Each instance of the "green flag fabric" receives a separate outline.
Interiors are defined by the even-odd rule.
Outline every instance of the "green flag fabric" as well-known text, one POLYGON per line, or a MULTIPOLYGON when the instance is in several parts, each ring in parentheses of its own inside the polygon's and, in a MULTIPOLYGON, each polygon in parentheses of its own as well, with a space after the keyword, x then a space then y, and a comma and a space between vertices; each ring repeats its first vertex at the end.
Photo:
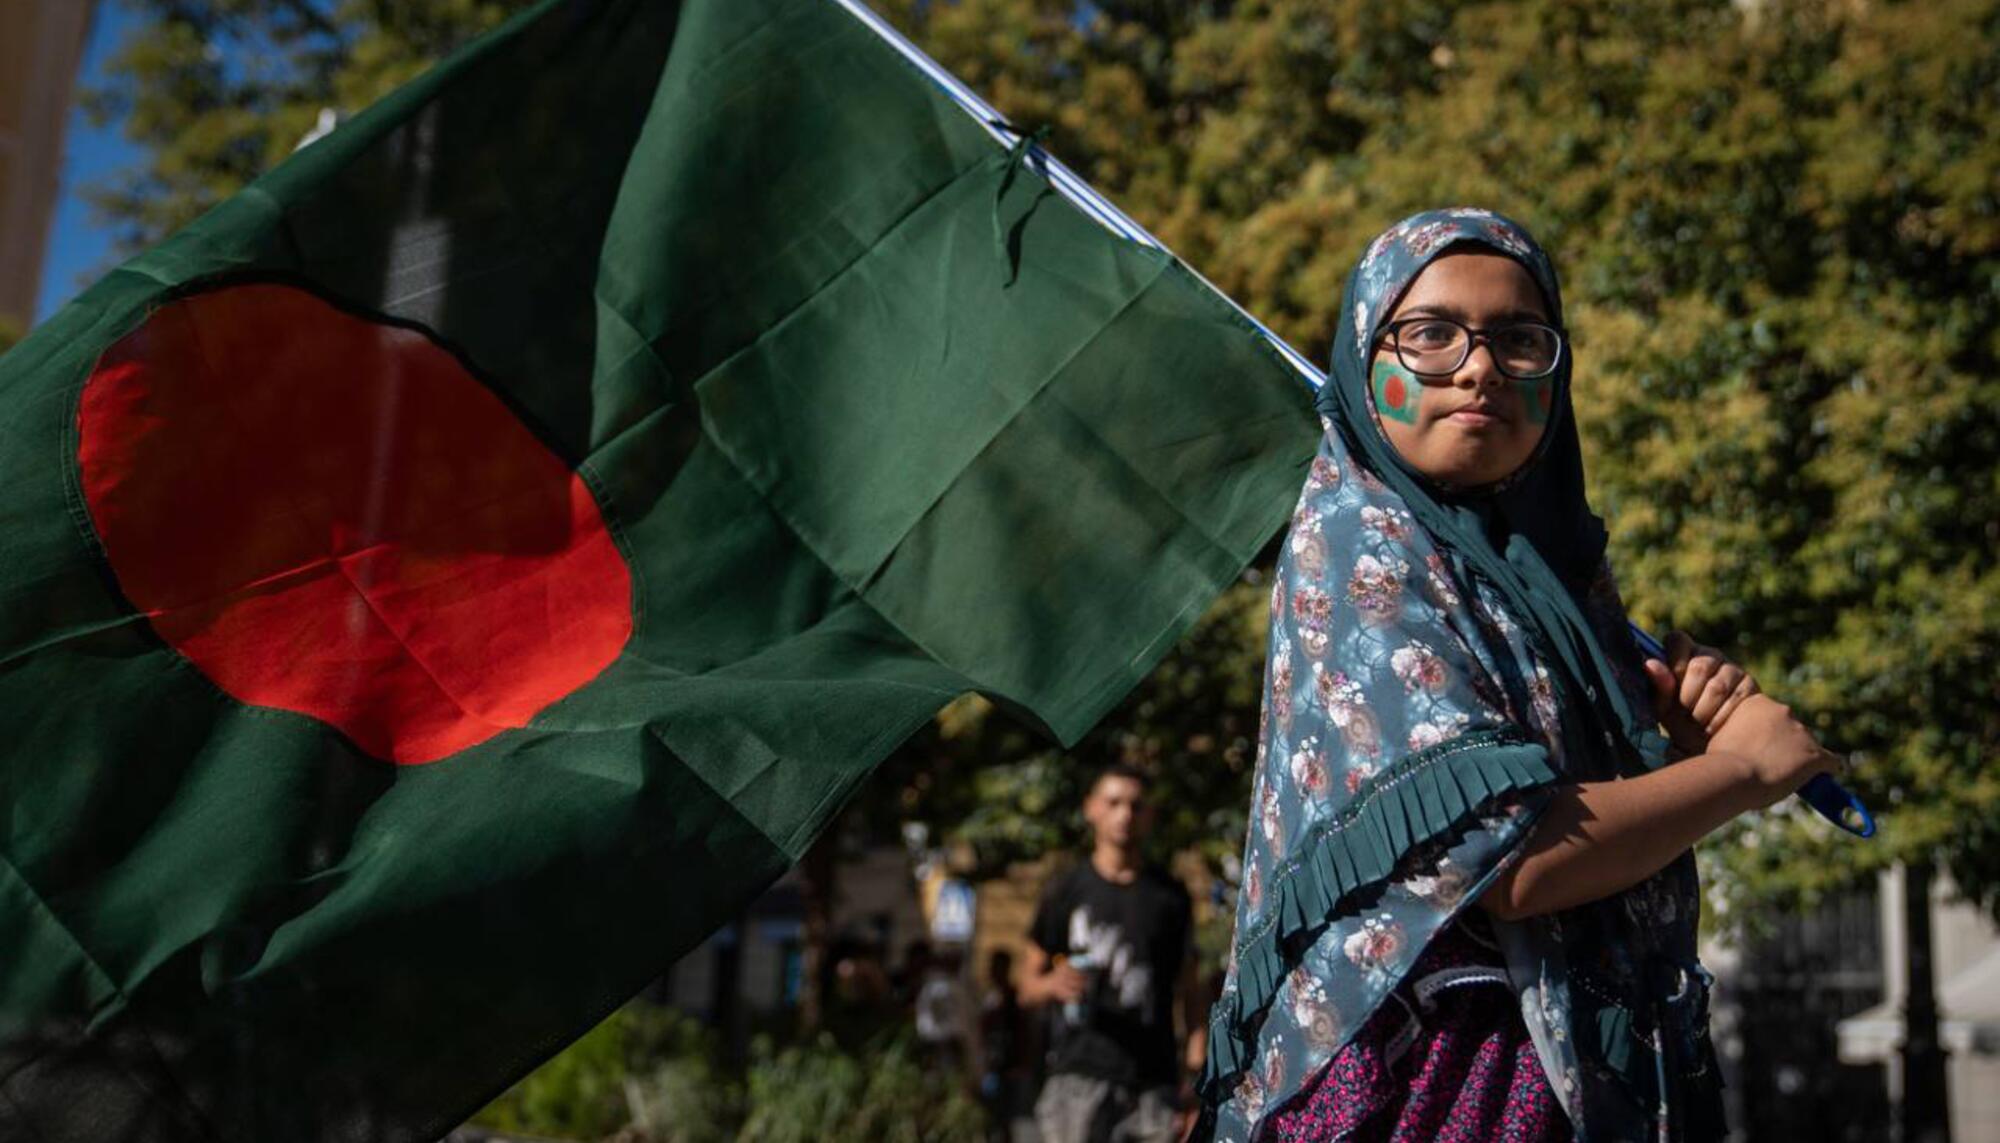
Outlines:
POLYGON ((1131 687, 1284 521, 1316 438, 1307 389, 1266 338, 1171 255, 1100 227, 845 7, 827 0, 551 0, 301 152, 181 233, 108 275, 0 360, 0 1140, 415 1140, 439 1135, 620 1003, 787 869, 881 758, 954 696, 975 689, 1072 742, 1131 687))

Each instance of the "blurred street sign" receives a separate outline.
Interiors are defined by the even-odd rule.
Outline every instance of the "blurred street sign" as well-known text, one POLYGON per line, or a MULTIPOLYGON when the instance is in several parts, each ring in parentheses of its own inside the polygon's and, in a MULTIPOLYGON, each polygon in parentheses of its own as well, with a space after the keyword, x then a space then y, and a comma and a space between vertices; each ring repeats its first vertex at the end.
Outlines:
POLYGON ((940 883, 931 921, 931 934, 935 941, 963 943, 969 942, 973 937, 976 907, 975 891, 968 882, 954 879, 945 879, 940 883))

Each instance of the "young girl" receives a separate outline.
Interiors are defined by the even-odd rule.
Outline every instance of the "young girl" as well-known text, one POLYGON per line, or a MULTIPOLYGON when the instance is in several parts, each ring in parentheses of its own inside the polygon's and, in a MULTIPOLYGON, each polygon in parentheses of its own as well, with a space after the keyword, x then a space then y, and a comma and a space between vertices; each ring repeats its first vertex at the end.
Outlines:
POLYGON ((1669 664, 1642 658, 1604 561, 1605 533, 1585 498, 1559 292, 1551 263, 1521 227, 1482 209, 1419 213, 1376 238, 1349 278, 1321 409, 1325 431, 1282 552, 1273 599, 1264 719, 1228 982, 1211 1020, 1200 1135, 1232 1140, 1712 1140, 1724 1133, 1706 1006, 1709 977, 1695 958, 1699 897, 1690 845, 1734 816, 1784 798, 1832 760, 1806 730, 1734 666, 1676 636, 1669 664))

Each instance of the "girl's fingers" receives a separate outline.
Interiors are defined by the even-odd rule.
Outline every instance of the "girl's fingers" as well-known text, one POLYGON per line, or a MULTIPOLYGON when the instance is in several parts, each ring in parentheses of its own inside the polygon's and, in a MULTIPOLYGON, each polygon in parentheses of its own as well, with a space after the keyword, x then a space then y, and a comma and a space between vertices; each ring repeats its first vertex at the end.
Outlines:
POLYGON ((1676 677, 1680 677, 1687 668, 1696 648, 1693 639, 1685 631, 1675 630, 1669 633, 1665 642, 1666 661, 1676 677))
POLYGON ((1691 659, 1686 665, 1685 670, 1680 672, 1679 698, 1682 706, 1690 711, 1694 709, 1710 679, 1721 664, 1711 656, 1701 655, 1691 659))
POLYGON ((1735 691, 1744 676, 1744 671, 1732 664, 1724 664, 1710 679, 1690 709, 1690 715, 1697 723, 1708 724, 1735 691))
POLYGON ((1711 735, 1715 733, 1738 707, 1750 696, 1760 693, 1758 686, 1753 679, 1746 675, 1743 680, 1728 697, 1720 708, 1706 723, 1706 729, 1711 735))
POLYGON ((1650 658, 1644 661, 1643 668, 1647 676, 1652 694, 1656 717, 1663 721, 1674 708, 1677 681, 1671 668, 1663 661, 1650 658))

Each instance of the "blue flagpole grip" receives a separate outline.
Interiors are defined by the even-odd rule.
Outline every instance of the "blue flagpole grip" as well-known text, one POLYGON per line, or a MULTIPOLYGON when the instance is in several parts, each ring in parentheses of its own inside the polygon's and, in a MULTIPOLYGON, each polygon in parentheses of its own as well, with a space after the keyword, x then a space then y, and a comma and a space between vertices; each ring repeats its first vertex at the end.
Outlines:
POLYGON ((1813 777, 1798 793, 1815 811, 1844 830, 1862 838, 1870 838, 1876 833, 1876 823, 1864 803, 1829 774, 1821 773, 1813 777))
MULTIPOLYGON (((1798 790, 1798 796, 1828 821, 1857 837, 1872 838, 1876 831, 1876 823, 1864 803, 1829 774, 1822 773, 1815 776, 1798 790)), ((1666 661, 1665 647, 1636 624, 1630 624, 1631 631, 1643 651, 1652 658, 1666 661)))

